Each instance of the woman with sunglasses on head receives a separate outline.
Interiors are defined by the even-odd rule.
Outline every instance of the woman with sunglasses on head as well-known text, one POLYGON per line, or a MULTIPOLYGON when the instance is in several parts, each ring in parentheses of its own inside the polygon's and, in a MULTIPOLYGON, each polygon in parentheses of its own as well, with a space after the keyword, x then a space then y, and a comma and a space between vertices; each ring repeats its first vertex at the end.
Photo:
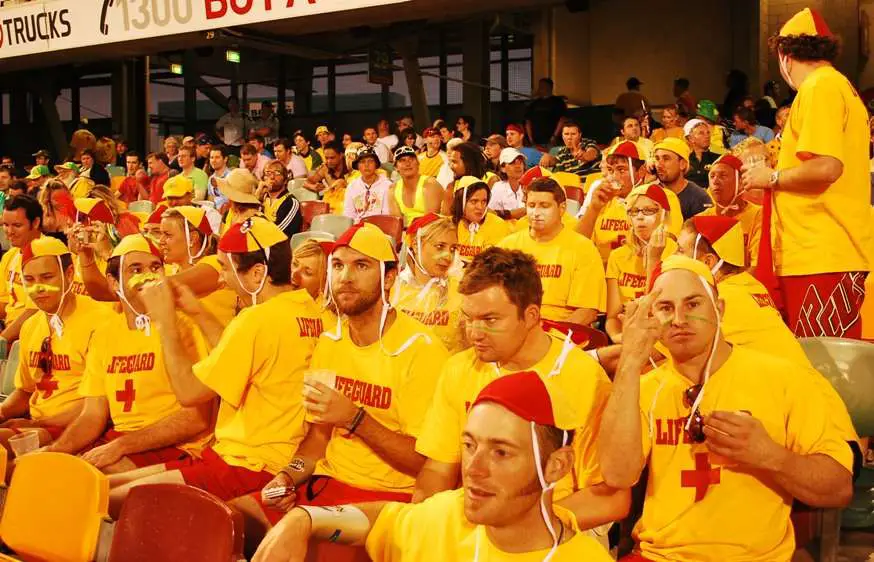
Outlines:
POLYGON ((458 255, 462 262, 468 263, 485 248, 495 245, 501 240, 510 234, 512 230, 510 225, 493 213, 488 213, 488 206, 492 191, 486 183, 475 177, 465 176, 455 182, 455 190, 452 201, 452 221, 457 226, 458 248, 458 255))
POLYGON ((91 299, 77 295, 72 291, 74 280, 74 267, 71 253, 63 243, 55 238, 41 237, 22 248, 22 276, 24 289, 39 311, 23 323, 20 336, 20 359, 15 376, 15 389, 0 405, 0 445, 9 449, 8 440, 29 430, 37 432, 38 446, 44 446, 55 440, 78 415, 83 405, 78 389, 85 367, 85 359, 92 335, 108 310, 91 299))
POLYGON ((457 249, 458 236, 456 227, 450 219, 441 217, 433 212, 412 221, 407 230, 407 254, 405 266, 400 272, 392 291, 391 300, 392 306, 432 328, 451 354, 460 351, 465 347, 460 316, 460 297, 457 291, 458 279, 449 274, 457 249))
POLYGON ((607 314, 606 331, 615 343, 621 343, 622 323, 619 317, 626 303, 644 294, 646 290, 648 280, 658 263, 665 257, 674 253, 677 245, 667 232, 670 221, 670 214, 668 198, 663 189, 657 184, 651 183, 634 188, 626 198, 626 202, 631 228, 624 244, 611 252, 607 262, 606 274, 607 286, 607 314))

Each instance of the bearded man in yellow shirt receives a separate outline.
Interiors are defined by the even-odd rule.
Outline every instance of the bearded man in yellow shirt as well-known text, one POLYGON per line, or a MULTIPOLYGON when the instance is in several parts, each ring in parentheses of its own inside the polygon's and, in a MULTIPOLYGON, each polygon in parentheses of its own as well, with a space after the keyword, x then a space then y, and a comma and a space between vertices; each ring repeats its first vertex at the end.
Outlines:
MULTIPOLYGON (((343 319, 335 326, 327 326, 316 347, 305 389, 309 426, 307 436, 289 463, 262 491, 234 501, 236 507, 254 521, 247 528, 247 540, 256 547, 266 527, 276 524, 293 505, 333 506, 345 503, 382 500, 410 502, 417 474, 425 460, 415 449, 415 442, 447 353, 439 339, 426 326, 389 306, 388 295, 396 279, 398 258, 388 238, 373 224, 361 223, 350 228, 336 242, 330 254, 329 293, 343 319)), ((337 562, 367 559, 363 549, 327 544, 318 546, 314 560, 337 562)))
POLYGON ((538 263, 538 269, 543 285, 542 315, 545 319, 585 325, 589 325, 596 320, 599 313, 606 311, 606 285, 604 268, 598 251, 592 241, 564 225, 561 219, 566 211, 566 195, 561 186, 549 177, 532 181, 527 190, 526 207, 530 226, 528 230, 514 233, 503 239, 498 245, 505 248, 521 250, 534 256, 538 263))
POLYGON ((575 513, 581 529, 590 529, 621 519, 628 512, 629 491, 609 488, 604 483, 599 471, 596 437, 602 411, 611 387, 609 379, 592 358, 574 345, 570 338, 558 339, 544 331, 540 312, 543 290, 535 259, 520 251, 490 247, 468 264, 458 290, 462 296, 461 309, 470 348, 451 357, 444 365, 415 449, 428 458, 417 478, 415 500, 420 501, 439 492, 457 487, 462 448, 459 439, 468 418, 470 405, 485 386, 496 378, 515 372, 525 370, 538 373, 552 393, 575 398, 574 408, 569 410, 557 404, 556 416, 565 424, 578 430, 574 443, 576 462, 573 478, 561 483, 557 496, 562 505, 575 513))
POLYGON ((871 239, 868 111, 852 84, 833 65, 839 53, 839 42, 818 13, 806 8, 788 20, 771 44, 776 53, 783 78, 797 93, 784 128, 776 170, 763 166, 744 168, 744 188, 764 191, 762 238, 756 273, 783 307, 790 327, 798 337, 823 336, 857 338, 861 336, 860 310, 865 296, 865 281, 871 266, 865 254, 871 239))
POLYGON ((374 562, 440 562, 497 560, 532 562, 551 560, 555 562, 607 562, 612 558, 591 536, 580 531, 572 513, 552 504, 553 488, 573 468, 572 430, 561 425, 553 405, 561 396, 551 395, 537 372, 523 372, 500 377, 485 387, 474 400, 463 432, 462 489, 441 493, 419 504, 377 502, 342 506, 330 511, 308 507, 295 508, 271 531, 254 557, 252 562, 283 562, 306 559, 309 539, 364 545, 374 562))
POLYGON ((214 442, 197 460, 190 459, 151 467, 118 476, 110 495, 111 509, 116 514, 131 487, 144 484, 159 483, 186 484, 201 488, 226 501, 259 489, 278 474, 304 438, 303 377, 322 327, 319 310, 305 289, 293 290, 291 284, 291 248, 287 237, 276 225, 264 218, 256 217, 231 226, 219 241, 219 259, 225 284, 235 291, 246 306, 221 332, 214 329, 218 323, 187 290, 164 282, 148 287, 143 299, 159 334, 167 358, 169 380, 180 403, 189 406, 202 406, 219 401, 214 442), (175 312, 177 304, 185 309, 187 302, 194 302, 189 311, 205 334, 220 335, 208 357, 195 363, 184 353, 175 312))
POLYGON ((627 560, 641 561, 746 560, 753 562, 789 562, 794 551, 793 529, 789 517, 793 498, 815 507, 842 507, 852 499, 853 453, 831 420, 831 405, 808 377, 797 376, 797 365, 779 357, 728 344, 719 329, 724 312, 712 275, 704 264, 681 255, 665 259, 651 293, 629 308, 624 326, 622 355, 600 429, 601 468, 608 485, 632 486, 648 466, 647 494, 642 515, 633 533, 639 547, 627 560), (641 377, 656 340, 668 348, 673 359, 641 377))

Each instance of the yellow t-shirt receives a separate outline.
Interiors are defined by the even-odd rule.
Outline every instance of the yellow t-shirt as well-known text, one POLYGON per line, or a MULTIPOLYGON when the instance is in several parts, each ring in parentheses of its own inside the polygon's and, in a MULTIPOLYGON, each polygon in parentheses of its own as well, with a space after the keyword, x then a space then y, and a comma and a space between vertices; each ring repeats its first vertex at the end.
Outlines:
POLYGON ((53 417, 65 411, 81 398, 78 390, 85 368, 86 356, 95 330, 106 319, 107 309, 89 298, 70 294, 67 299, 75 299, 75 309, 64 322, 62 336, 58 337, 49 327, 47 314, 39 312, 23 322, 20 337, 20 359, 15 376, 15 387, 31 394, 29 404, 30 417, 35 420, 53 417), (48 375, 39 366, 43 341, 51 335, 52 367, 48 375))
MULTIPOLYGON (((337 373, 335 388, 349 398, 358 406, 364 407, 368 415, 391 431, 414 437, 418 436, 427 407, 431 400, 440 370, 449 354, 430 329, 402 313, 397 313, 395 320, 382 337, 382 341, 363 347, 356 346, 350 339, 347 322, 343 324, 340 341, 336 341, 326 335, 320 338, 314 354, 311 368, 328 370, 337 373), (411 345, 396 356, 390 356, 411 340, 411 345)), ((344 483, 361 489, 401 493, 412 493, 416 478, 399 472, 381 458, 360 438, 335 427, 324 457, 316 465, 315 473, 330 476, 344 483)))
MULTIPOLYGON (((464 515, 464 490, 454 490, 437 494, 419 504, 390 503, 385 505, 368 534, 365 547, 373 562, 469 562, 475 560, 482 562, 542 562, 549 552, 550 548, 526 553, 509 553, 501 551, 490 541, 484 528, 470 523, 464 515)), ((590 534, 580 532, 573 513, 558 506, 552 508, 566 529, 573 529, 575 536, 558 547, 552 558, 555 562, 570 561, 609 562, 613 559, 607 552, 590 534)))
POLYGON ((14 322, 27 310, 37 310, 36 306, 25 292, 22 285, 21 262, 20 248, 12 247, 0 259, 0 304, 5 305, 5 322, 7 326, 14 322))
MULTIPOLYGON (((237 299, 236 293, 232 290, 224 286, 209 294, 199 298, 200 301, 206 310, 210 312, 223 326, 227 326, 236 315, 237 299)), ((200 259, 197 263, 207 265, 215 270, 221 278, 221 266, 216 255, 208 255, 200 259)))
POLYGON ((425 214, 425 207, 424 186, 425 182, 429 177, 425 175, 420 175, 418 179, 412 208, 405 205, 403 196, 404 186, 404 180, 400 179, 394 184, 393 193, 399 208, 404 218, 406 224, 408 224, 413 220, 425 214))
MULTIPOLYGON (((647 274, 643 257, 635 253, 633 247, 625 243, 621 247, 612 251, 607 263, 605 279, 614 279, 618 282, 621 304, 643 296, 646 292, 647 274)), ((675 253, 678 245, 671 239, 667 239, 662 255, 663 259, 675 253)))
MULTIPOLYGON (((640 404, 644 454, 648 459, 647 495, 642 517, 633 531, 643 556, 656 562, 701 560, 790 561, 794 550, 793 532, 789 517, 793 498, 768 476, 738 469, 717 455, 709 453, 706 444, 694 444, 685 437, 683 428, 691 409, 684 404, 684 393, 692 384, 668 362, 641 378, 640 404)), ((706 385, 700 411, 706 415, 716 411, 747 411, 761 422, 772 439, 796 454, 824 454, 833 458, 848 470, 852 470, 852 454, 850 448, 829 422, 829 406, 807 377, 797 377, 797 366, 781 358, 735 346, 725 364, 714 373, 706 385)))
POLYGON ((798 156, 805 153, 836 158, 843 163, 843 171, 839 179, 818 194, 813 194, 777 189, 774 194, 774 206, 772 234, 776 274, 783 276, 870 270, 866 254, 871 239, 870 180, 868 150, 870 135, 867 110, 848 79, 831 66, 823 66, 813 71, 804 81, 792 105, 782 136, 782 143, 777 169, 783 170, 799 166, 802 161, 798 156))
POLYGON ((393 287, 391 301, 394 307, 431 328, 450 353, 455 353, 462 350, 465 346, 460 310, 461 296, 457 291, 458 285, 458 280, 451 277, 446 282, 446 286, 432 284, 424 295, 420 294, 424 287, 415 282, 399 278, 393 287))
MULTIPOLYGON (((599 467, 596 441, 602 413, 612 386, 604 371, 594 359, 578 348, 571 348, 564 361, 560 361, 564 345, 562 340, 551 336, 551 345, 545 356, 527 371, 535 371, 542 378, 551 395, 564 398, 554 402, 557 423, 562 426, 578 428, 574 443, 576 456, 576 483, 566 479, 560 487, 564 490, 589 487, 603 481, 599 467)), ((439 462, 453 464, 461 461, 461 435, 467 420, 468 410, 482 389, 497 377, 514 372, 503 369, 492 363, 484 363, 477 358, 474 349, 469 349, 452 356, 445 364, 438 380, 436 391, 429 398, 430 406, 416 444, 416 449, 419 453, 439 462)), ((563 494, 556 492, 556 499, 563 494)))
POLYGON ((214 350, 193 368, 195 376, 220 396, 221 401, 216 424, 214 450, 229 465, 243 467, 256 472, 264 470, 276 474, 289 462, 305 434, 303 399, 303 378, 322 328, 320 313, 315 303, 306 291, 302 289, 280 294, 263 303, 245 309, 228 324, 214 350))
POLYGON ((494 214, 490 212, 485 215, 485 221, 472 231, 466 220, 461 220, 458 225, 458 254, 463 263, 468 263, 483 250, 496 244, 513 231, 509 224, 494 214))
POLYGON ((336 186, 330 188, 323 192, 322 196, 322 200, 330 206, 330 214, 342 215, 344 211, 344 207, 346 188, 345 186, 336 186))
MULTIPOLYGON (((72 282, 71 292, 78 295, 88 296, 88 294, 84 284, 82 273, 82 269, 80 265, 80 256, 75 254, 72 255, 75 270, 73 284, 72 282)), ((95 263, 101 273, 105 275, 107 263, 107 261, 101 258, 95 256, 95 263)))
POLYGON ((290 194, 288 191, 282 191, 280 197, 274 199, 274 198, 268 196, 264 198, 263 205, 263 213, 268 220, 273 223, 276 223, 277 213, 280 206, 290 194))
MULTIPOLYGON (((153 325, 149 336, 143 331, 129 328, 124 313, 112 313, 94 332, 87 355, 84 375, 80 383, 79 392, 84 397, 105 397, 108 401, 111 419, 115 430, 122 432, 138 431, 157 422, 182 409, 173 391, 165 368, 161 339, 153 325)), ((204 344, 192 322, 180 313, 177 317, 178 332, 188 356, 194 362, 205 354, 204 344)))
POLYGON ((543 287, 542 316, 548 320, 564 321, 578 308, 594 309, 603 312, 606 308, 606 285, 603 266, 598 251, 589 239, 565 227, 555 238, 548 242, 535 242, 528 232, 517 232, 505 238, 498 245, 505 248, 520 250, 536 258, 543 287))
POLYGON ((439 152, 432 157, 428 157, 426 152, 423 152, 418 155, 418 159, 420 164, 420 172, 423 176, 436 178, 445 161, 444 162, 445 154, 441 151, 437 151, 439 152))
MULTIPOLYGON (((738 215, 732 215, 740 224, 743 234, 746 256, 746 267, 753 266, 757 263, 759 246, 761 237, 762 211, 761 206, 748 202, 738 215)), ((717 216, 716 210, 715 206, 704 210, 698 216, 717 216)))

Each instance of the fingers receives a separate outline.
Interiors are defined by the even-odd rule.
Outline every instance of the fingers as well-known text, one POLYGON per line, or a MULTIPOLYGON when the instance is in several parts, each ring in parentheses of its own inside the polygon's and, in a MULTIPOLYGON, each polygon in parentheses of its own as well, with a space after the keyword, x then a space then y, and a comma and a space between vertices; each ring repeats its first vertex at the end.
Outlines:
MULTIPOLYGON (((643 311, 648 317, 651 312, 652 307, 656 299, 661 295, 662 289, 654 289, 654 290, 640 298, 638 302, 638 309, 634 312, 643 311)), ((630 317, 634 315, 629 314, 630 317)))
POLYGON ((705 418, 705 423, 715 425, 726 430, 736 430, 748 427, 752 419, 750 415, 746 413, 741 413, 725 411, 715 411, 705 418))

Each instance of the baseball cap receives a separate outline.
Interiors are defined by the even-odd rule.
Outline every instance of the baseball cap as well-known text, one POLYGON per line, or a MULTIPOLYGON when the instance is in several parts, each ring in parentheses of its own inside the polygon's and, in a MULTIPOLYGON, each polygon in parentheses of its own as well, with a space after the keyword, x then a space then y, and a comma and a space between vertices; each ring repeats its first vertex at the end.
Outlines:
POLYGON ((686 122, 683 128, 684 132, 684 136, 688 137, 692 132, 697 125, 707 125, 708 123, 702 119, 694 118, 686 122))
POLYGON ((258 184, 257 178, 250 172, 244 169, 238 168, 233 170, 224 178, 217 178, 216 182, 223 195, 227 197, 230 201, 243 204, 261 204, 260 200, 254 195, 258 184))
POLYGON ((698 234, 710 244, 720 259, 730 264, 741 267, 745 266, 745 250, 742 227, 737 219, 725 216, 696 216, 691 219, 698 234))
POLYGON ((80 168, 75 162, 66 162, 61 164, 53 166, 56 172, 60 172, 64 170, 71 170, 78 173, 80 168))
POLYGON ((179 174, 168 179, 163 186, 163 193, 164 197, 174 197, 176 198, 185 196, 185 195, 194 193, 194 185, 191 179, 180 174, 179 174))
POLYGON ((700 100, 697 105, 697 115, 704 118, 706 120, 712 122, 716 122, 719 115, 716 105, 713 101, 704 99, 706 100, 700 100))
POLYGON ((24 179, 29 180, 35 180, 50 175, 49 167, 45 165, 39 165, 32 168, 29 175, 24 179))
POLYGON ((33 156, 31 157, 41 157, 50 158, 50 154, 47 150, 43 149, 41 149, 31 155, 33 156))
POLYGON ((515 123, 510 123, 512 124, 507 125, 505 129, 505 132, 509 131, 513 131, 518 133, 524 135, 524 129, 519 125, 515 123))
POLYGON ((627 206, 630 207, 638 197, 645 196, 653 200, 661 206, 663 210, 668 211, 670 210, 669 202, 666 194, 663 188, 657 183, 653 182, 636 187, 631 191, 626 199, 627 206))
POLYGON ((111 255, 112 258, 123 256, 133 252, 140 252, 152 254, 163 261, 162 255, 158 248, 142 234, 132 234, 124 237, 114 249, 111 255))
POLYGON ((318 135, 323 133, 327 134, 331 133, 326 125, 321 125, 317 127, 315 131, 315 135, 318 135))
POLYGON ((428 127, 430 128, 427 128, 423 131, 422 136, 426 138, 429 137, 436 136, 440 136, 440 133, 438 129, 432 127, 428 127))
POLYGON ((233 224, 221 238, 218 245, 218 249, 226 253, 238 254, 261 251, 288 240, 288 238, 282 230, 272 222, 262 217, 254 216, 240 223, 233 224))
POLYGON ((417 158, 416 150, 411 147, 405 145, 398 148, 394 151, 394 158, 396 162, 401 158, 406 157, 410 157, 417 158))
POLYGON ((182 144, 195 143, 195 138, 192 136, 185 136, 182 141, 182 144))
POLYGON ((197 139, 196 144, 201 146, 217 144, 216 143, 210 136, 204 135, 197 139))
POLYGON ((42 236, 33 240, 21 249, 21 255, 22 265, 26 264, 33 259, 38 257, 55 256, 61 256, 70 254, 70 251, 66 245, 56 238, 48 236, 42 236))
POLYGON ((88 224, 92 221, 98 221, 110 224, 114 224, 115 220, 108 206, 102 199, 94 198, 75 198, 74 205, 77 211, 85 216, 84 224, 88 224))
POLYGON ((654 146, 653 151, 654 152, 658 150, 665 150, 673 152, 688 162, 691 150, 685 140, 672 137, 668 137, 654 146))
POLYGON ((499 157, 499 163, 503 165, 504 164, 509 164, 515 161, 516 159, 521 157, 524 161, 528 161, 524 154, 515 148, 509 147, 501 150, 499 157))
POLYGON ((398 259, 392 244, 382 230, 373 224, 361 222, 352 226, 343 233, 332 246, 331 253, 342 247, 348 247, 359 252, 364 255, 381 262, 394 262, 398 259))
POLYGON ((805 8, 797 13, 784 24, 779 33, 780 37, 799 36, 808 35, 806 36, 832 37, 833 35, 827 24, 820 14, 815 10, 809 8, 805 8))
POLYGON ((639 86, 643 84, 642 80, 641 82, 637 77, 631 76, 626 82, 626 86, 630 88, 633 87, 639 86))

